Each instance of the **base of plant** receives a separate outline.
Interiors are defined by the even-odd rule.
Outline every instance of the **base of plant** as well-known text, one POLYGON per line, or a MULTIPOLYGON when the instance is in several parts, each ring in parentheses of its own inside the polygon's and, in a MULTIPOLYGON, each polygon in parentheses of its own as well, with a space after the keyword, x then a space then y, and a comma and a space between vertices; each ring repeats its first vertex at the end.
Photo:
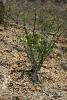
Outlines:
POLYGON ((34 83, 40 82, 39 81, 38 74, 36 72, 32 72, 32 71, 31 69, 28 73, 28 77, 29 76, 31 81, 34 83))

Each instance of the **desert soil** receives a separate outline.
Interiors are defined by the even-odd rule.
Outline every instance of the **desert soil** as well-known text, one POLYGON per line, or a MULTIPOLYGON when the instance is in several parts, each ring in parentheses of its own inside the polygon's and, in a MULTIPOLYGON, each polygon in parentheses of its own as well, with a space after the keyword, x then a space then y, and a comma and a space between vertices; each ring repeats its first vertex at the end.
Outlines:
POLYGON ((23 76, 23 70, 29 70, 31 69, 29 59, 28 61, 27 55, 24 50, 23 47, 23 45, 20 45, 19 40, 20 37, 24 35, 22 35, 23 31, 19 28, 14 26, 8 27, 6 28, 8 29, 4 29, 4 28, 1 24, 0 29, 0 100, 67 100, 67 33, 64 34, 56 44, 56 47, 46 60, 47 61, 44 61, 43 65, 38 73, 39 78, 40 82, 33 84, 29 78, 26 72, 23 76))

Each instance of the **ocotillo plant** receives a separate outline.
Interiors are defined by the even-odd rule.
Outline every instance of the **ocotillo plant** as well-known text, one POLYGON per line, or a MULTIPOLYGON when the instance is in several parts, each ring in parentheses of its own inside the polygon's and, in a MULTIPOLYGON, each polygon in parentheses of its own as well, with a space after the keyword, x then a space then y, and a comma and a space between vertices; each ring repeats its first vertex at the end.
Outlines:
POLYGON ((25 18, 24 16, 23 22, 24 20, 24 24, 23 26, 25 33, 25 49, 27 53, 27 55, 29 59, 30 60, 32 65, 32 69, 30 70, 29 75, 31 76, 31 80, 34 82, 37 82, 38 80, 38 74, 37 74, 41 67, 44 61, 47 57, 52 51, 55 46, 55 44, 56 40, 60 37, 61 33, 59 33, 60 27, 61 26, 59 26, 55 23, 55 19, 57 18, 51 16, 49 17, 44 21, 44 19, 41 20, 43 20, 41 24, 41 31, 37 32, 39 31, 36 31, 36 26, 37 16, 36 9, 35 12, 34 17, 35 15, 34 20, 33 28, 32 33, 30 30, 30 33, 26 26, 25 18))

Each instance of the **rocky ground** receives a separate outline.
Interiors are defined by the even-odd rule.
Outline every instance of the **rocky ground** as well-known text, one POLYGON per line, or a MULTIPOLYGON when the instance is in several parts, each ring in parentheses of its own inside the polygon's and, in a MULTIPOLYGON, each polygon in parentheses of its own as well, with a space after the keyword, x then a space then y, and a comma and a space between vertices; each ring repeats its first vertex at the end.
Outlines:
POLYGON ((0 100, 67 100, 67 33, 63 34, 63 35, 60 39, 56 44, 56 47, 50 55, 44 62, 42 67, 38 74, 40 82, 35 84, 32 83, 29 78, 26 72, 24 74, 22 70, 29 70, 30 68, 30 62, 29 62, 26 54, 23 49, 23 45, 22 47, 19 43, 19 37, 21 37, 23 32, 22 31, 22 30, 17 27, 8 27, 5 30, 3 26, 0 26, 0 100))

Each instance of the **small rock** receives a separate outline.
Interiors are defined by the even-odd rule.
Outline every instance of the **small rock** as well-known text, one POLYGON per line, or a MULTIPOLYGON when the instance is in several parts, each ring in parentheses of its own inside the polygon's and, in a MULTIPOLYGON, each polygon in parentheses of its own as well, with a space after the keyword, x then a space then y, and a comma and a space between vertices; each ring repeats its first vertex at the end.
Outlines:
POLYGON ((43 64, 43 67, 47 67, 47 64, 43 64))
POLYGON ((1 28, 0 31, 3 31, 1 28))
POLYGON ((36 88, 39 92, 41 89, 41 87, 37 86, 36 87, 36 88))
POLYGON ((27 67, 31 66, 31 64, 27 62, 26 61, 26 65, 27 67))
POLYGON ((4 52, 8 52, 8 53, 12 52, 12 49, 5 49, 4 52))
MULTIPOLYGON (((15 64, 17 64, 19 68, 26 65, 24 64, 23 60, 19 60, 15 62, 17 63, 15 64)), ((21 68, 21 70, 22 70, 22 69, 21 68)))
POLYGON ((30 89, 33 91, 35 91, 35 87, 33 85, 30 89))
POLYGON ((18 52, 22 52, 23 50, 21 46, 17 45, 16 44, 13 48, 17 50, 18 52))
POLYGON ((40 71, 41 73, 45 72, 45 68, 41 67, 40 71))
POLYGON ((4 29, 4 27, 0 26, 0 31, 3 31, 4 29))
POLYGON ((14 100, 19 100, 19 97, 17 96, 15 96, 11 99, 14 100))
POLYGON ((4 81, 4 75, 0 75, 0 81, 4 81))
POLYGON ((0 40, 1 42, 4 38, 4 35, 0 34, 0 40))
POLYGON ((62 55, 62 51, 59 50, 61 49, 55 49, 54 54, 56 54, 57 57, 61 57, 62 55))
POLYGON ((63 62, 62 61, 61 66, 65 71, 67 71, 67 63, 63 62))
POLYGON ((13 83, 11 81, 9 84, 9 87, 12 87, 13 85, 13 83))
POLYGON ((22 79, 24 74, 23 72, 16 72, 12 74, 13 79, 15 80, 22 79))
POLYGON ((61 48, 63 52, 67 52, 67 47, 61 47, 61 48))

